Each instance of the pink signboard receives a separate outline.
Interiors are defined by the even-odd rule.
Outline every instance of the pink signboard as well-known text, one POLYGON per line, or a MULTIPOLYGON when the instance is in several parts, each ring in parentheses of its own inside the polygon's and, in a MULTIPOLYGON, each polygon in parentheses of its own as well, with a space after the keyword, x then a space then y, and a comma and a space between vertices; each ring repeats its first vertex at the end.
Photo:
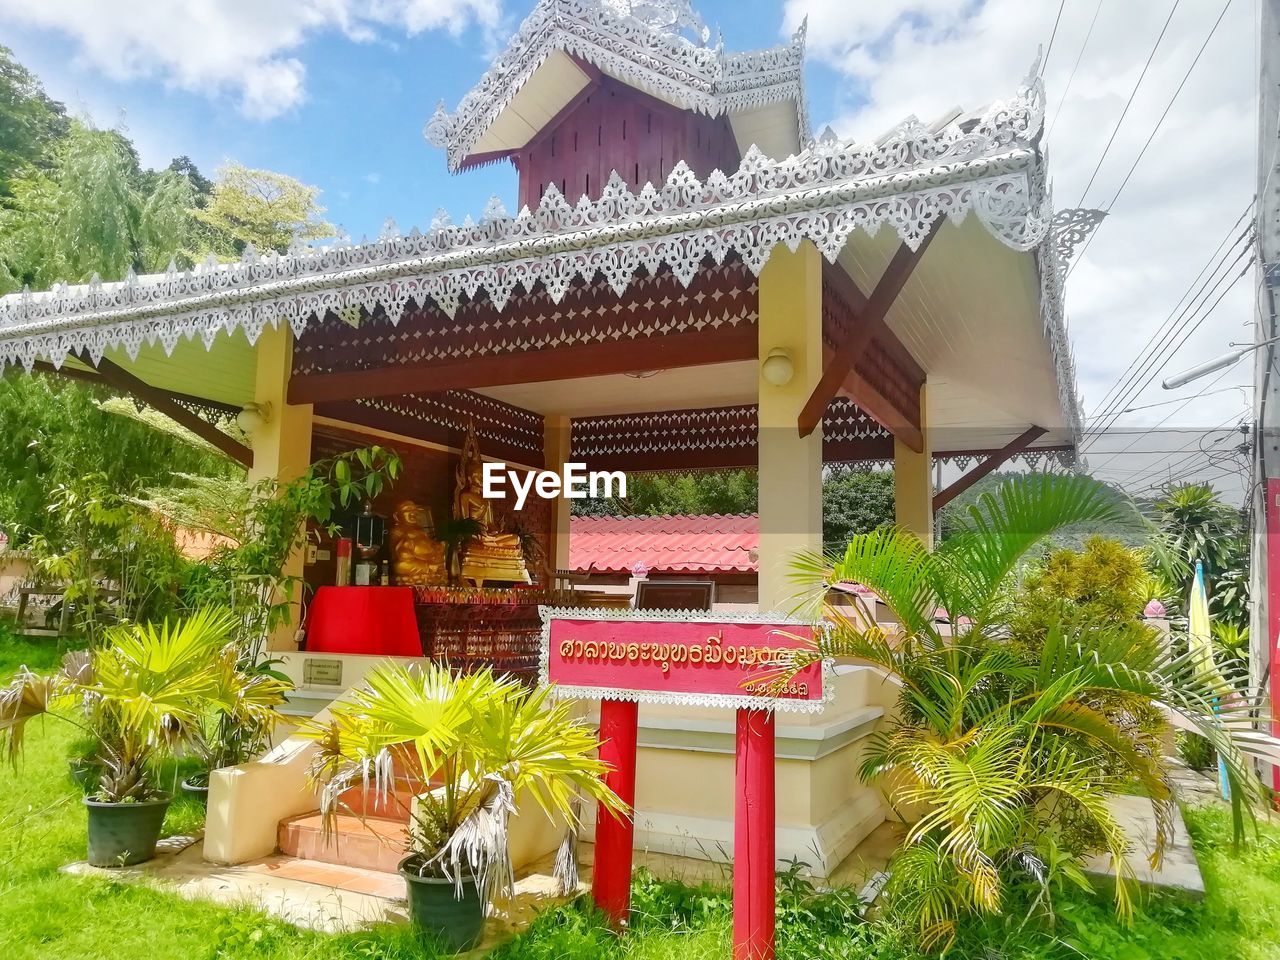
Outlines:
POLYGON ((544 624, 541 668, 543 681, 555 685, 562 696, 738 708, 764 707, 787 712, 818 712, 824 703, 821 663, 810 664, 781 690, 766 690, 760 681, 790 651, 812 645, 814 625, 782 618, 717 616, 686 611, 543 609, 544 624))

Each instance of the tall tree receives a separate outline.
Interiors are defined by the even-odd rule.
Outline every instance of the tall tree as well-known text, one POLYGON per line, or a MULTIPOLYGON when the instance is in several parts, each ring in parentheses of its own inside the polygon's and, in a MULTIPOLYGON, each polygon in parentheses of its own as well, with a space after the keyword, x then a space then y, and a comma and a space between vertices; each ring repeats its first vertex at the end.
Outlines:
MULTIPOLYGON (((316 190, 281 175, 232 166, 213 184, 188 157, 178 157, 164 170, 144 170, 132 143, 122 133, 68 120, 61 106, 46 97, 37 79, 0 46, 0 294, 27 285, 39 290, 59 281, 120 280, 131 270, 137 273, 164 270, 172 258, 185 267, 211 252, 220 257, 237 256, 249 242, 261 249, 285 249, 294 237, 315 238, 332 230, 321 219, 316 190), (195 214, 212 209, 203 221, 195 214)), ((0 381, 0 525, 24 537, 35 532, 58 538, 57 519, 50 510, 52 491, 87 479, 111 493, 130 494, 143 486, 167 485, 173 472, 218 476, 233 470, 223 459, 135 420, 109 413, 97 405, 108 393, 79 383, 11 374, 0 381)))
POLYGON ((64 106, 48 97, 38 79, 15 59, 10 49, 0 44, 0 198, 8 195, 7 183, 24 165, 42 162, 51 144, 66 133, 69 125, 64 106))
POLYGON ((29 168, 9 182, 13 200, 0 213, 0 257, 8 267, 10 287, 23 284, 42 289, 58 281, 86 282, 96 274, 103 280, 121 280, 130 269, 138 273, 162 270, 187 237, 194 194, 190 181, 170 170, 145 178, 132 145, 117 131, 97 130, 75 121, 66 137, 57 143, 49 170, 29 168))
POLYGON ((284 253, 295 240, 314 240, 334 235, 335 228, 321 218, 325 209, 318 204, 319 189, 303 184, 291 177, 268 170, 251 169, 232 162, 220 169, 206 203, 190 212, 196 221, 209 229, 208 236, 214 253, 223 256, 240 256, 250 244, 261 253, 273 250, 284 253))
POLYGON ((1168 487, 1154 504, 1156 517, 1175 554, 1187 563, 1179 586, 1175 607, 1179 611, 1189 595, 1196 564, 1203 564, 1212 612, 1217 620, 1243 628, 1249 625, 1249 548, 1246 525, 1242 512, 1223 502, 1210 485, 1189 483, 1168 487))
POLYGON ((12 373, 0 380, 0 494, 0 525, 23 541, 33 532, 57 538, 58 519, 49 512, 50 492, 61 485, 74 486, 91 476, 99 486, 120 494, 134 494, 148 486, 167 484, 173 472, 225 477, 238 470, 226 458, 129 419, 100 409, 97 402, 110 394, 94 387, 49 376, 12 373))
POLYGON ((824 550, 842 550, 855 535, 868 533, 875 529, 895 522, 894 475, 891 470, 870 471, 832 472, 824 480, 822 492, 823 508, 823 538, 824 550))
POLYGON ((758 485, 755 470, 725 470, 701 472, 636 474, 628 477, 627 497, 623 498, 572 500, 571 509, 575 515, 678 515, 745 514, 755 513, 758 508, 758 485))

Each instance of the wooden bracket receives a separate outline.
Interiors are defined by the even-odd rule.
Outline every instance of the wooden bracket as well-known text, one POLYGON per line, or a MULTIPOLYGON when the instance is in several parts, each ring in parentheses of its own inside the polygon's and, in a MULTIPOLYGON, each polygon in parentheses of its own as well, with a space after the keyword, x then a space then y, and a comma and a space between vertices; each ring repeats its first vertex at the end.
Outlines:
MULTIPOLYGON (((220 430, 213 424, 182 406, 167 392, 146 383, 131 373, 104 357, 94 366, 105 383, 144 402, 198 436, 247 468, 252 468, 254 458, 252 449, 220 430)), ((85 354, 79 358, 87 363, 93 363, 85 354)))
POLYGON ((802 437, 810 435, 820 422, 829 404, 839 392, 860 354, 884 321, 887 314, 939 229, 940 220, 932 228, 914 251, 904 243, 895 252, 871 294, 866 298, 864 308, 858 311, 858 328, 836 347, 819 380, 798 418, 797 426, 802 437))
POLYGON ((993 472, 1013 457, 1024 451, 1034 442, 1046 433, 1046 429, 1038 426, 1033 426, 1004 447, 992 453, 984 460, 965 473, 949 486, 935 494, 932 501, 932 508, 935 513, 959 495, 993 472))

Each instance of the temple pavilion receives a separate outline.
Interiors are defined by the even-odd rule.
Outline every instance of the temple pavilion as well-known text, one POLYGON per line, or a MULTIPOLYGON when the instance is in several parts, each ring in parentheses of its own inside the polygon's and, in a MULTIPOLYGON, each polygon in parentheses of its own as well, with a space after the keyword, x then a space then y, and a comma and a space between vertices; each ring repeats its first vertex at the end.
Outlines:
MULTIPOLYGON (((1036 70, 993 102, 845 140, 828 129, 815 136, 805 107, 805 30, 771 49, 730 52, 681 0, 539 0, 505 48, 453 110, 442 104, 426 121, 425 136, 459 177, 480 164, 511 164, 517 199, 512 209, 495 197, 475 220, 440 212, 426 228, 402 232, 389 222, 375 240, 265 252, 248 249, 240 261, 15 294, 0 299, 0 364, 102 382, 169 415, 247 466, 251 478, 297 476, 313 459, 376 442, 398 449, 405 475, 389 495, 447 516, 468 431, 482 456, 524 469, 557 468, 570 461, 623 472, 756 469, 759 483, 758 605, 765 612, 789 605, 788 559, 821 546, 822 472, 838 464, 893 465, 898 521, 930 541, 935 509, 1013 456, 1033 465, 1072 465, 1081 427, 1062 302, 1065 266, 1098 215, 1052 208, 1043 142, 1044 94, 1036 70), (216 416, 252 410, 247 445, 214 427, 216 416), (934 483, 936 462, 957 460, 967 472, 945 489, 934 483)), ((836 678, 835 699, 821 715, 778 719, 777 853, 828 875, 890 812, 856 774, 863 743, 895 701, 876 675, 857 669, 836 678)), ((635 842, 646 849, 716 859, 732 848, 733 718, 707 709, 642 708, 635 842)), ((205 851, 210 860, 238 863, 276 850, 377 867, 379 852, 355 842, 321 851, 301 741, 286 740, 263 759, 213 776, 205 851)), ((537 548, 527 556, 530 583, 513 585, 500 613, 481 594, 416 596, 422 655, 520 666, 536 629, 536 599, 568 565, 569 501, 536 499, 506 521, 537 548)), ((354 682, 382 650, 296 649, 302 631, 286 630, 272 640, 299 685, 294 712, 315 713, 354 682)), ((290 568, 314 585, 333 583, 332 545, 321 543, 290 568)), ((550 824, 525 824, 517 861, 552 850, 560 836, 550 824)))

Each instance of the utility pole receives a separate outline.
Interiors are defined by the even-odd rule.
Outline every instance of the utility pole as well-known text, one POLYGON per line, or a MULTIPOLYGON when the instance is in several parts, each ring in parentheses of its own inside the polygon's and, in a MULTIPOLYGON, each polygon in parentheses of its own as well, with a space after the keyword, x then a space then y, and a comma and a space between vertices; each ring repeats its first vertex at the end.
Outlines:
MULTIPOLYGON (((1280 354, 1274 340, 1280 333, 1276 307, 1280 296, 1280 148, 1280 0, 1262 0, 1259 66, 1259 118, 1256 228, 1258 275, 1255 343, 1271 342, 1255 351, 1255 458, 1251 500, 1253 524, 1251 595, 1253 599, 1250 663, 1253 683, 1268 689, 1272 716, 1280 717, 1280 505, 1280 354)), ((1280 790, 1280 767, 1272 766, 1272 786, 1280 790)), ((1280 735, 1280 724, 1273 722, 1271 733, 1280 735)))

